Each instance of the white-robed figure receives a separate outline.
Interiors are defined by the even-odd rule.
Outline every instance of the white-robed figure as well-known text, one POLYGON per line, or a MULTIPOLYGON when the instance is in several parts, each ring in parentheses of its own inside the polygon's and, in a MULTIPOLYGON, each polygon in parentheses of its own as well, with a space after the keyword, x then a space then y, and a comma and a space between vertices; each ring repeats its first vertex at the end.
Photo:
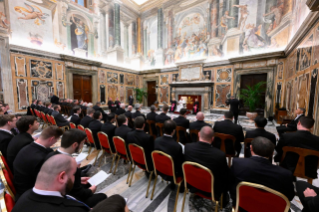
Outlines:
POLYGON ((184 109, 184 106, 186 102, 181 98, 180 99, 178 102, 178 104, 176 110, 178 113, 183 107, 184 109))

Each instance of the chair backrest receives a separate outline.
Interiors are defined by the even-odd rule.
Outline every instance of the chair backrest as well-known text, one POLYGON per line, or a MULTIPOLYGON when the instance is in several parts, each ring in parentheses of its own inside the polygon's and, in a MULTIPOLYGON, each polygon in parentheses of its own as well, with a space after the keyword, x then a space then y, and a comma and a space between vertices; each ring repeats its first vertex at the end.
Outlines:
POLYGON ((100 143, 103 148, 108 152, 112 154, 113 154, 112 150, 110 146, 109 139, 107 134, 103 132, 98 132, 97 135, 100 143))
POLYGON ((4 157, 0 151, 0 161, 1 167, 2 169, 6 169, 8 172, 10 179, 13 180, 13 176, 12 172, 7 163, 5 158, 4 157))
POLYGON ((77 127, 80 131, 81 130, 85 132, 85 129, 82 125, 78 125, 77 127))
POLYGON ((89 128, 85 128, 85 130, 87 137, 88 141, 92 144, 95 144, 94 139, 92 132, 89 128))
POLYGON ((207 193, 211 193, 211 197, 207 197, 205 198, 210 199, 215 202, 214 191, 214 177, 210 169, 197 163, 186 161, 188 162, 184 162, 182 166, 183 170, 185 186, 185 190, 187 188, 187 184, 188 184, 195 188, 205 192, 207 193))
POLYGON ((214 137, 218 137, 221 141, 221 143, 220 150, 224 152, 226 155, 227 156, 235 156, 235 154, 228 154, 226 151, 226 149, 225 144, 226 140, 231 140, 233 144, 234 151, 235 153, 235 143, 236 139, 233 135, 220 133, 216 133, 215 132, 214 137))
POLYGON ((162 136, 163 136, 163 128, 164 124, 162 123, 157 123, 155 124, 159 131, 159 135, 162 136))
POLYGON ((7 171, 4 169, 0 169, 0 174, 1 180, 5 187, 5 188, 12 197, 14 197, 16 193, 16 191, 12 181, 9 176, 7 171))
POLYGON ((48 123, 48 121, 44 112, 41 112, 41 114, 42 118, 45 123, 48 123))
POLYGON ((155 121, 153 120, 147 120, 147 121, 149 128, 149 133, 152 137, 153 135, 154 140, 155 139, 157 135, 153 132, 153 130, 152 126, 155 126, 155 121))
POLYGON ((49 114, 45 114, 47 120, 49 124, 52 124, 50 115, 49 114))
POLYGON ((30 111, 33 116, 35 116, 35 114, 32 108, 30 106, 30 111))
POLYGON ((126 145, 124 139, 122 139, 122 138, 118 136, 114 136, 113 138, 113 142, 115 147, 115 149, 118 155, 119 155, 123 158, 130 160, 127 153, 126 145))
POLYGON ((50 117, 52 125, 57 126, 56 122, 53 116, 52 115, 50 116, 51 118, 50 117))
POLYGON ((186 139, 187 137, 186 132, 186 128, 185 128, 181 126, 176 126, 176 132, 177 142, 181 142, 180 139, 180 133, 184 133, 186 139))
POLYGON ((236 212, 240 211, 239 207, 246 211, 253 212, 288 212, 290 207, 290 203, 286 196, 274 190, 262 185, 252 183, 244 182, 240 182, 237 187, 237 193, 236 212))
POLYGON ((70 126, 72 129, 76 129, 77 128, 75 124, 71 122, 70 121, 70 126))
POLYGON ((167 176, 173 177, 175 185, 176 183, 175 170, 174 166, 174 162, 171 156, 161 151, 156 150, 152 152, 152 158, 154 167, 154 171, 157 176, 157 171, 167 176))
MULTIPOLYGON (((4 200, 7 211, 7 212, 11 212, 14 206, 15 206, 15 202, 13 198, 10 194, 6 193, 4 195, 4 200)), ((1 209, 3 208, 2 206, 2 202, 1 205, 1 209)), ((3 212, 3 210, 1 211, 3 212)))
POLYGON ((303 178, 308 179, 313 179, 311 178, 306 176, 305 173, 306 168, 305 167, 305 158, 308 156, 316 156, 318 159, 318 165, 319 163, 319 151, 301 148, 295 147, 286 146, 284 147, 283 148, 283 154, 281 159, 281 163, 283 161, 285 157, 287 152, 291 152, 295 153, 299 155, 299 158, 294 172, 294 176, 303 178))
POLYGON ((245 138, 244 141, 244 154, 246 158, 247 153, 248 149, 247 151, 247 145, 250 145, 252 141, 254 138, 245 138))
POLYGON ((149 171, 146 161, 145 153, 143 147, 140 146, 136 144, 129 144, 128 146, 132 160, 133 160, 132 162, 142 169, 148 171, 149 171))
POLYGON ((193 129, 191 129, 190 132, 190 137, 192 138, 192 142, 196 142, 199 141, 199 137, 198 136, 199 130, 193 129))

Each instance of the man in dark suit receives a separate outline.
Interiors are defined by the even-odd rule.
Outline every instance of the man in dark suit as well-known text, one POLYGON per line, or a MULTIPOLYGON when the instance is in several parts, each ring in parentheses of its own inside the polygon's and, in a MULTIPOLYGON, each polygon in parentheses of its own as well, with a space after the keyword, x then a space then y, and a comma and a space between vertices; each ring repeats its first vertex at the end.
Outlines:
POLYGON ((73 107, 73 114, 70 121, 71 122, 75 124, 77 126, 80 124, 81 120, 80 115, 82 111, 80 106, 77 106, 73 107))
MULTIPOLYGON (((314 124, 314 119, 310 117, 306 117, 302 116, 299 120, 297 127, 298 131, 291 133, 285 133, 281 136, 275 149, 276 149, 277 154, 275 157, 275 162, 280 162, 283 154, 283 147, 288 146, 314 150, 319 151, 319 137, 312 134, 310 131, 314 124)), ((305 167, 306 165, 305 172, 306 176, 313 178, 317 178, 317 166, 318 161, 317 157, 309 156, 305 158, 305 167)), ((285 157, 281 164, 281 166, 288 169, 293 173, 295 170, 296 165, 298 161, 299 156, 293 153, 288 152, 285 157)))
MULTIPOLYGON (((235 124, 232 122, 233 118, 233 116, 232 112, 225 112, 224 117, 224 121, 215 122, 214 128, 214 132, 220 133, 233 135, 236 138, 235 147, 237 157, 239 157, 240 152, 242 147, 240 143, 244 141, 244 136, 242 127, 239 125, 235 124)), ((232 141, 227 141, 227 139, 225 143, 226 151, 226 152, 230 154, 234 154, 232 141)), ((221 142, 219 138, 215 137, 213 144, 215 147, 220 148, 221 142)))
POLYGON ((129 105, 133 106, 134 100, 133 96, 131 94, 129 97, 129 105))
POLYGON ((314 186, 313 185, 303 181, 297 181, 296 184, 296 188, 298 196, 303 206, 303 208, 302 212, 315 212, 319 211, 319 188, 314 186))
POLYGON ((119 108, 116 110, 115 114, 118 115, 125 114, 126 110, 125 112, 125 104, 123 103, 121 103, 119 108))
MULTIPOLYGON (((177 126, 184 127, 186 129, 188 129, 190 124, 188 119, 186 119, 186 115, 187 111, 185 108, 183 108, 179 111, 181 115, 173 120, 176 124, 177 126)), ((184 144, 189 142, 190 140, 189 134, 187 133, 185 137, 185 133, 181 131, 182 132, 176 132, 175 135, 178 133, 180 134, 180 142, 184 144)))
POLYGON ((189 130, 195 129, 200 131, 202 127, 206 126, 210 126, 211 128, 211 125, 205 122, 204 121, 205 117, 203 113, 202 112, 198 112, 196 115, 196 119, 197 121, 190 123, 189 129, 191 129, 189 130))
MULTIPOLYGON (((165 104, 162 109, 163 112, 158 115, 157 115, 155 119, 156 123, 163 123, 167 120, 168 120, 172 119, 170 117, 166 115, 169 109, 169 107, 165 104)), ((157 137, 159 137, 160 130, 157 126, 157 137)))
MULTIPOLYGON (((154 141, 153 137, 149 135, 144 132, 145 123, 145 119, 141 116, 137 116, 139 117, 136 117, 134 122, 135 126, 135 130, 128 133, 127 136, 127 144, 136 144, 142 147, 144 150, 147 166, 149 171, 153 171, 153 164, 151 156, 151 154, 154 149, 154 141)), ((149 177, 149 172, 145 172, 146 176, 149 177)))
POLYGON ((145 119, 146 119, 145 115, 140 112, 142 105, 140 104, 136 104, 135 106, 136 112, 132 114, 132 119, 134 120, 136 117, 141 116, 145 119))
MULTIPOLYGON (((78 167, 75 176, 74 184, 72 190, 68 192, 71 196, 83 202, 92 208, 102 200, 106 199, 106 195, 102 193, 95 194, 96 190, 96 185, 92 185, 88 183, 89 177, 81 178, 81 169, 78 167), (83 185, 81 181, 84 181, 83 185)), ((70 129, 63 134, 61 141, 61 147, 59 147, 57 151, 52 152, 48 154, 47 159, 55 155, 62 154, 67 155, 72 158, 72 154, 77 153, 81 150, 84 144, 86 137, 87 139, 86 133, 78 129, 70 129)))
POLYGON ((10 142, 14 136, 12 132, 11 131, 12 128, 16 127, 16 123, 17 119, 14 115, 4 115, 0 116, 0 150, 2 154, 6 159, 7 157, 7 149, 10 142))
POLYGON ((236 188, 239 183, 243 181, 253 183, 260 184, 266 186, 279 192, 283 194, 291 201, 295 195, 293 181, 293 177, 292 173, 282 167, 273 165, 269 160, 269 156, 273 153, 275 145, 271 141, 266 138, 262 137, 257 137, 252 141, 251 146, 251 153, 252 157, 248 158, 233 158, 233 164, 231 168, 231 175, 232 177, 230 185, 230 193, 233 201, 233 205, 237 204, 236 203, 236 188))
POLYGON ((57 125, 57 126, 61 127, 68 126, 70 129, 69 121, 66 120, 59 111, 61 110, 61 106, 59 105, 55 105, 54 107, 54 111, 52 112, 52 116, 53 116, 57 125))
POLYGON ((230 100, 229 98, 226 102, 226 105, 230 105, 229 111, 233 113, 234 117, 234 123, 237 124, 239 111, 239 100, 237 99, 233 96, 232 95, 230 100))
POLYGON ((305 113, 305 109, 303 108, 298 108, 298 109, 294 111, 294 112, 296 116, 294 120, 289 123, 284 125, 285 126, 280 126, 276 127, 277 131, 279 135, 280 138, 284 132, 291 131, 297 131, 297 125, 301 117, 303 117, 305 113))
POLYGON ((102 113, 99 111, 95 111, 93 116, 94 120, 90 122, 89 126, 88 127, 91 131, 93 135, 94 140, 96 148, 99 150, 101 149, 100 143, 98 138, 97 133, 100 132, 102 125, 101 121, 102 117, 102 113))
MULTIPOLYGON (((264 129, 267 124, 268 123, 266 118, 259 116, 257 116, 254 121, 255 121, 255 123, 256 129, 247 131, 246 134, 245 138, 251 138, 260 137, 258 136, 264 137, 268 139, 275 145, 276 145, 276 136, 272 133, 268 132, 264 129)), ((247 148, 246 151, 247 155, 245 155, 245 157, 249 157, 251 156, 250 151, 250 145, 247 145, 246 148, 247 148)), ((271 158, 272 160, 272 157, 271 158)))
POLYGON ((127 136, 128 132, 132 131, 132 129, 128 127, 128 120, 126 116, 122 114, 123 115, 118 116, 117 120, 118 124, 121 127, 116 128, 114 135, 114 136, 118 136, 122 138, 123 139, 125 140, 123 141, 127 141, 127 136))
POLYGON ((52 97, 50 99, 52 104, 59 104, 59 97, 58 97, 52 93, 51 93, 50 97, 52 97))
POLYGON ((13 208, 12 212, 28 211, 37 212, 44 212, 42 211, 51 212, 57 211, 62 212, 87 212, 91 210, 91 208, 85 204, 79 201, 72 197, 66 195, 72 188, 75 180, 74 176, 77 171, 77 165, 74 159, 68 156, 60 154, 52 157, 44 163, 42 167, 39 167, 39 171, 35 177, 33 185, 22 195, 20 199, 13 208))
POLYGON ((32 99, 32 103, 31 106, 28 107, 27 111, 27 115, 32 115, 32 113, 33 111, 34 113, 33 109, 35 109, 37 101, 36 99, 32 99), (32 109, 32 112, 31 111, 32 109))
POLYGON ((93 115, 95 111, 93 108, 89 108, 88 107, 86 116, 83 117, 80 123, 80 125, 81 125, 85 128, 87 128, 89 125, 92 120, 93 122, 93 115))
POLYGON ((116 127, 113 123, 115 122, 115 115, 114 113, 110 113, 109 115, 108 113, 108 121, 104 123, 101 127, 101 131, 107 134, 108 136, 109 143, 111 147, 112 152, 115 153, 116 151, 114 146, 113 139, 115 133, 116 127))
POLYGON ((25 192, 33 187, 36 181, 37 176, 48 154, 53 151, 50 147, 57 142, 60 137, 64 132, 56 126, 51 126, 44 129, 41 134, 39 138, 35 141, 21 149, 17 155, 13 163, 14 173, 14 184, 16 191, 16 196, 15 198, 18 202, 19 197, 25 192))
MULTIPOLYGON (((225 207, 229 201, 229 197, 227 193, 228 189, 228 185, 229 169, 227 165, 226 157, 225 153, 211 145, 214 139, 213 135, 214 135, 212 128, 208 126, 203 126, 198 134, 199 138, 199 142, 196 142, 185 145, 185 161, 188 161, 198 163, 206 167, 211 170, 214 176, 214 191, 215 199, 219 200, 222 193, 224 198, 223 207, 225 207)), ((197 192, 202 193, 209 196, 206 192, 192 188, 191 187, 191 191, 194 190, 197 192)))
POLYGON ((107 119, 107 115, 104 111, 100 106, 101 106, 101 103, 99 102, 97 102, 95 106, 92 108, 96 111, 100 111, 102 113, 103 119, 101 119, 105 122, 107 119))
POLYGON ((32 135, 39 127, 39 122, 38 122, 36 117, 32 116, 23 116, 17 121, 16 125, 20 133, 11 140, 8 146, 7 151, 7 162, 9 166, 13 173, 13 162, 15 159, 20 150, 25 146, 33 142, 34 140, 32 136, 32 135))
MULTIPOLYGON (((153 104, 150 108, 151 112, 147 114, 147 120, 157 121, 156 120, 156 118, 158 114, 154 111, 156 111, 156 108, 153 104)), ((155 124, 153 124, 151 125, 153 134, 157 135, 157 130, 155 124)))
MULTIPOLYGON (((135 127, 134 126, 132 119, 132 112, 131 112, 133 108, 131 105, 129 105, 126 114, 125 112, 125 116, 129 119, 128 126, 131 128, 135 127)), ((120 126, 119 123, 118 126, 120 126)))
POLYGON ((43 104, 41 100, 37 100, 37 104, 35 108, 36 109, 40 112, 44 109, 44 108, 43 104))
POLYGON ((51 115, 53 111, 52 107, 52 103, 50 102, 46 102, 45 105, 47 107, 43 108, 43 109, 42 113, 43 111, 46 115, 47 114, 51 115))

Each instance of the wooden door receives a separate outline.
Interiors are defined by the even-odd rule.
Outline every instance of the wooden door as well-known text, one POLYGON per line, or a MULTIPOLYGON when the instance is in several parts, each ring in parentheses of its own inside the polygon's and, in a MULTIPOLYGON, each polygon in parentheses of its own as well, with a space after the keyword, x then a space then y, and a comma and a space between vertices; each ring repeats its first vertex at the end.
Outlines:
POLYGON ((148 83, 147 81, 148 95, 148 106, 149 106, 153 105, 156 100, 157 100, 156 87, 156 81, 149 81, 148 83))
MULTIPOLYGON (((248 75, 241 75, 241 84, 240 89, 248 88, 246 87, 248 86, 253 86, 262 81, 265 82, 267 82, 267 74, 252 74, 248 75)), ((261 96, 261 100, 259 104, 257 106, 257 110, 258 114, 262 115, 264 114, 265 102, 265 92, 263 92, 261 96)), ((239 114, 241 115, 245 115, 248 110, 248 106, 247 105, 243 105, 245 106, 241 108, 239 114)), ((262 87, 266 88, 266 84, 262 87)))
POLYGON ((73 85, 74 99, 82 100, 85 102, 92 102, 92 91, 91 76, 75 75, 73 75, 73 85))

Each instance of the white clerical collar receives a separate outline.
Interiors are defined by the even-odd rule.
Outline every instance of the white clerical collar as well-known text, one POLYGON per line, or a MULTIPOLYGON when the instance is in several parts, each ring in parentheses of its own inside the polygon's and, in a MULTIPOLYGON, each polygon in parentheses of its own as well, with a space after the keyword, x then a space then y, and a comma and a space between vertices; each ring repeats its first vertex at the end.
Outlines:
POLYGON ((33 188, 33 192, 39 195, 48 196, 55 196, 63 198, 63 197, 60 192, 56 191, 48 191, 37 189, 34 187, 33 188))
POLYGON ((79 114, 75 113, 73 115, 79 116, 79 114))
POLYGON ((169 137, 173 138, 172 137, 174 136, 169 135, 164 133, 164 136, 169 137))
POLYGON ((297 117, 293 120, 296 120, 301 116, 304 114, 301 114, 297 115, 297 117))
POLYGON ((57 151, 61 153, 62 154, 67 155, 72 157, 72 155, 59 149, 57 151))
POLYGON ((46 147, 41 144, 38 143, 34 141, 34 143, 46 149, 48 149, 46 147))
POLYGON ((6 129, 1 129, 0 127, 0 130, 8 133, 12 135, 12 132, 11 131, 6 129))

